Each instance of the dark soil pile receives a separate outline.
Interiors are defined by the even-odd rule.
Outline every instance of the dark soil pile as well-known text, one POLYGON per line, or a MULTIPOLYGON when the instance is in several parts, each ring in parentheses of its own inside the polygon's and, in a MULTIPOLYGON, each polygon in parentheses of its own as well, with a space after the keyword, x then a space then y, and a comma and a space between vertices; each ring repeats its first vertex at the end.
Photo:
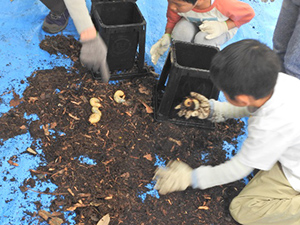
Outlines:
MULTIPOLYGON (((32 178, 24 181, 23 191, 30 191, 34 190, 36 179, 54 182, 58 187, 55 193, 48 193, 47 189, 42 194, 56 195, 56 199, 52 203, 50 212, 64 220, 62 211, 72 210, 76 212, 76 224, 95 225, 104 215, 109 214, 111 218, 110 224, 157 224, 161 225, 194 224, 235 224, 228 211, 228 207, 231 200, 244 187, 244 183, 240 181, 202 191, 190 189, 183 192, 172 193, 158 198, 148 195, 143 203, 139 195, 148 191, 147 184, 151 183, 155 168, 154 164, 157 156, 167 161, 171 159, 179 159, 187 163, 194 168, 204 164, 216 165, 225 161, 226 153, 222 148, 224 139, 230 143, 235 144, 234 138, 242 134, 243 122, 236 120, 230 120, 225 123, 216 124, 215 130, 206 130, 176 125, 168 122, 156 122, 151 112, 153 88, 157 81, 157 77, 150 75, 121 81, 116 84, 105 84, 93 79, 91 72, 82 66, 79 61, 80 43, 71 37, 59 36, 48 37, 40 43, 40 47, 51 54, 61 54, 65 57, 70 57, 74 62, 72 69, 60 68, 36 71, 28 79, 29 85, 25 91, 22 99, 15 95, 14 103, 16 107, 5 114, 0 119, 0 133, 3 140, 29 131, 31 135, 37 142, 30 147, 34 150, 41 143, 47 164, 32 171, 32 178), (92 126, 88 121, 91 111, 89 100, 92 96, 99 99, 101 104, 102 119, 92 126), (126 98, 126 104, 117 104, 113 99, 114 92, 119 89, 124 91, 126 98), (80 162, 79 156, 84 156, 94 160, 97 164, 91 165, 80 162), (37 114, 40 120, 32 121, 23 118, 25 111, 28 115, 37 114), (200 155, 207 155, 203 159, 200 155)), ((37 211, 42 208, 41 203, 36 203, 37 211)))

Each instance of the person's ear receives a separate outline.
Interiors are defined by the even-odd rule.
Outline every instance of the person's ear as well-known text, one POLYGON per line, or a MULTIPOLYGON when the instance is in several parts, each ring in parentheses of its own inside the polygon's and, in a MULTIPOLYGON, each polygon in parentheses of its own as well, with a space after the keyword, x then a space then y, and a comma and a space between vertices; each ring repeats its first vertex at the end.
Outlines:
POLYGON ((237 103, 241 106, 249 106, 251 102, 251 97, 248 95, 238 95, 234 97, 236 98, 235 99, 237 103))

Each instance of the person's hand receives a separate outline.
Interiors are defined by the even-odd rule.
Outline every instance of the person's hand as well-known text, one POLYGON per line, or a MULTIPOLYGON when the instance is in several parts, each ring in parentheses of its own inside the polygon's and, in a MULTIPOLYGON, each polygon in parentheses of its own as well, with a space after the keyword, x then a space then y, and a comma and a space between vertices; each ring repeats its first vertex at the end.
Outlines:
POLYGON ((199 27, 199 29, 203 32, 209 33, 208 34, 205 38, 208 39, 213 39, 219 36, 228 31, 228 27, 226 22, 214 21, 204 21, 199 27))
POLYGON ((155 176, 154 174, 153 180, 156 180, 156 184, 154 187, 154 189, 158 190, 159 193, 163 195, 176 191, 182 191, 186 189, 187 187, 191 186, 192 180, 192 171, 193 169, 185 163, 180 161, 170 161, 164 169, 164 167, 160 167, 156 169, 155 176))
POLYGON ((207 119, 210 114, 210 104, 208 99, 204 96, 200 94, 195 92, 191 92, 189 97, 188 97, 181 103, 174 108, 180 111, 177 113, 179 117, 185 116, 186 119, 189 119, 191 117, 197 117, 200 119, 207 119))
POLYGON ((161 56, 162 55, 167 51, 169 47, 171 42, 171 38, 170 34, 166 33, 162 36, 163 37, 156 42, 150 49, 151 59, 154 65, 156 65, 158 60, 161 56))
POLYGON ((106 60, 107 52, 107 48, 104 42, 98 34, 95 38, 88 40, 81 41, 82 45, 80 55, 80 59, 83 64, 88 68, 94 71, 95 72, 99 72, 100 69, 100 71, 103 83, 104 82, 108 82, 110 77, 110 73, 108 65, 106 60))

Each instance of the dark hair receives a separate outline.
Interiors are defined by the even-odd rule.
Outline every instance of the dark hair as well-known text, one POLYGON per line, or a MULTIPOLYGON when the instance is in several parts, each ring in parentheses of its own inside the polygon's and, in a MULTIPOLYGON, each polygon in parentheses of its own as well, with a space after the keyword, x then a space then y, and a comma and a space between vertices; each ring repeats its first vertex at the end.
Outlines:
POLYGON ((182 1, 190 3, 194 5, 195 5, 198 0, 182 0, 182 1))
POLYGON ((246 40, 239 41, 229 45, 215 55, 212 60, 210 69, 211 79, 218 89, 224 92, 233 100, 234 100, 236 96, 242 94, 249 95, 257 99, 263 98, 270 94, 273 90, 277 80, 278 74, 281 68, 281 63, 276 53, 267 46, 256 40, 250 39, 244 39, 246 40))

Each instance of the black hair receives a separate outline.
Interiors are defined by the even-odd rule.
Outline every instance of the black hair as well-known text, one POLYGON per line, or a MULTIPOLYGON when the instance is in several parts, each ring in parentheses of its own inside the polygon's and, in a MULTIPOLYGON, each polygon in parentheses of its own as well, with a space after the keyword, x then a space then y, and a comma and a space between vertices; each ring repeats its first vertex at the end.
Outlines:
POLYGON ((225 92, 233 101, 237 95, 243 95, 241 94, 249 95, 257 99, 265 97, 272 93, 277 80, 278 74, 281 68, 281 64, 279 58, 276 53, 264 44, 256 40, 250 39, 244 39, 246 40, 239 41, 229 45, 215 55, 212 60, 210 68, 211 79, 218 89, 225 92))
POLYGON ((182 0, 182 1, 190 3, 194 5, 195 5, 198 0, 182 0))

